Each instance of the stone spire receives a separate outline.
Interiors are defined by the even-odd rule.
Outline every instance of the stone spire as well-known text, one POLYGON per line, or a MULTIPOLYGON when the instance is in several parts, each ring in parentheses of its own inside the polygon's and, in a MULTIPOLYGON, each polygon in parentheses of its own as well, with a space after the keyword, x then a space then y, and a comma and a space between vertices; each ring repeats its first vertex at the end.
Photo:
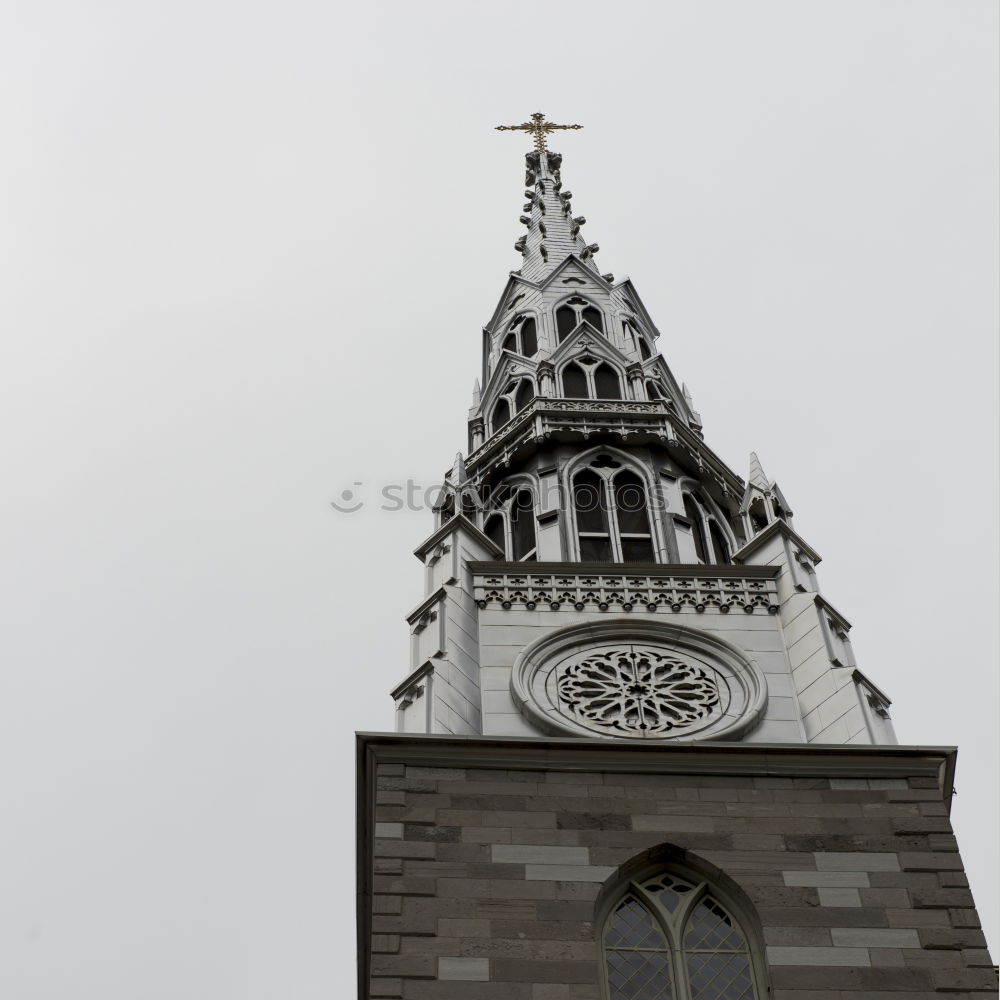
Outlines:
POLYGON ((791 525, 792 511, 776 482, 768 479, 757 454, 751 451, 746 488, 740 508, 740 512, 745 518, 748 537, 752 537, 776 518, 782 519, 791 525))
POLYGON ((759 459, 755 452, 751 452, 750 457, 748 477, 748 484, 755 486, 766 492, 770 487, 770 483, 765 474, 759 459))
POLYGON ((528 230, 514 245, 524 255, 524 261, 519 273, 533 281, 541 281, 570 255, 575 255, 594 271, 598 271, 594 256, 599 248, 596 244, 588 244, 580 232, 587 219, 582 216, 574 216, 571 204, 572 192, 563 189, 560 172, 562 156, 554 151, 536 151, 526 154, 526 201, 520 221, 528 230))

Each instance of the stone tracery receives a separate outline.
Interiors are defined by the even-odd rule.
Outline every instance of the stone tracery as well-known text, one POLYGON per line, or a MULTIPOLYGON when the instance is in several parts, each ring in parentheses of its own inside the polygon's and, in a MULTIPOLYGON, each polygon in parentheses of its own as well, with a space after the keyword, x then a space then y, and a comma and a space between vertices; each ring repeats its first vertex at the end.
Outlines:
POLYGON ((708 718, 721 701, 718 683, 705 670, 649 646, 628 645, 589 656, 561 671, 557 684, 559 700, 582 720, 603 729, 634 734, 674 734, 708 718))

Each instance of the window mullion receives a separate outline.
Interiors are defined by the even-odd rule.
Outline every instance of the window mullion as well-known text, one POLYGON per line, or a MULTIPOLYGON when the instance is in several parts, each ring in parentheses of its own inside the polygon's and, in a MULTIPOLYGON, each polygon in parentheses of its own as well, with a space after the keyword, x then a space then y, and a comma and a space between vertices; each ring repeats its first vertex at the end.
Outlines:
POLYGON ((619 562, 623 561, 622 541, 618 523, 618 511, 615 499, 612 479, 607 475, 604 479, 605 495, 608 506, 608 519, 610 538, 614 561, 619 562))
POLYGON ((687 967, 686 957, 680 933, 675 937, 671 937, 669 941, 671 952, 671 963, 673 967, 675 993, 674 1000, 692 1000, 692 992, 687 967))

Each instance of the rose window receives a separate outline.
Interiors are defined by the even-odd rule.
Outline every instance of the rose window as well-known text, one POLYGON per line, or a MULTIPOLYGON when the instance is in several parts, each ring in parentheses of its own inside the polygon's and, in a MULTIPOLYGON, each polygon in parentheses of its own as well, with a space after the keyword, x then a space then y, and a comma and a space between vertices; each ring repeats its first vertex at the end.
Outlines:
POLYGON ((720 690, 715 677, 704 668, 688 663, 648 646, 628 645, 598 653, 565 667, 558 673, 557 688, 559 701, 581 720, 594 726, 631 735, 664 734, 688 728, 711 717, 720 704, 720 690))
POLYGON ((714 635, 675 623, 647 622, 624 619, 579 623, 546 632, 523 648, 512 668, 510 684, 513 701, 528 723, 541 731, 564 735, 624 740, 677 741, 738 739, 757 724, 767 700, 766 679, 757 665, 740 651, 714 635))

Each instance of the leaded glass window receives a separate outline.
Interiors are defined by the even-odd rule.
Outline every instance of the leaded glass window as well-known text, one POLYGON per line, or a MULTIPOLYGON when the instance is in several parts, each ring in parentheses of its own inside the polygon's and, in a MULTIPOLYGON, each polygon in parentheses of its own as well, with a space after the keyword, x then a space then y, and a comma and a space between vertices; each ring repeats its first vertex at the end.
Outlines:
POLYGON ((661 874, 630 885, 607 919, 603 939, 607 993, 609 1000, 757 1000, 758 992, 752 954, 745 934, 730 909, 720 902, 706 884, 669 874, 661 874))

